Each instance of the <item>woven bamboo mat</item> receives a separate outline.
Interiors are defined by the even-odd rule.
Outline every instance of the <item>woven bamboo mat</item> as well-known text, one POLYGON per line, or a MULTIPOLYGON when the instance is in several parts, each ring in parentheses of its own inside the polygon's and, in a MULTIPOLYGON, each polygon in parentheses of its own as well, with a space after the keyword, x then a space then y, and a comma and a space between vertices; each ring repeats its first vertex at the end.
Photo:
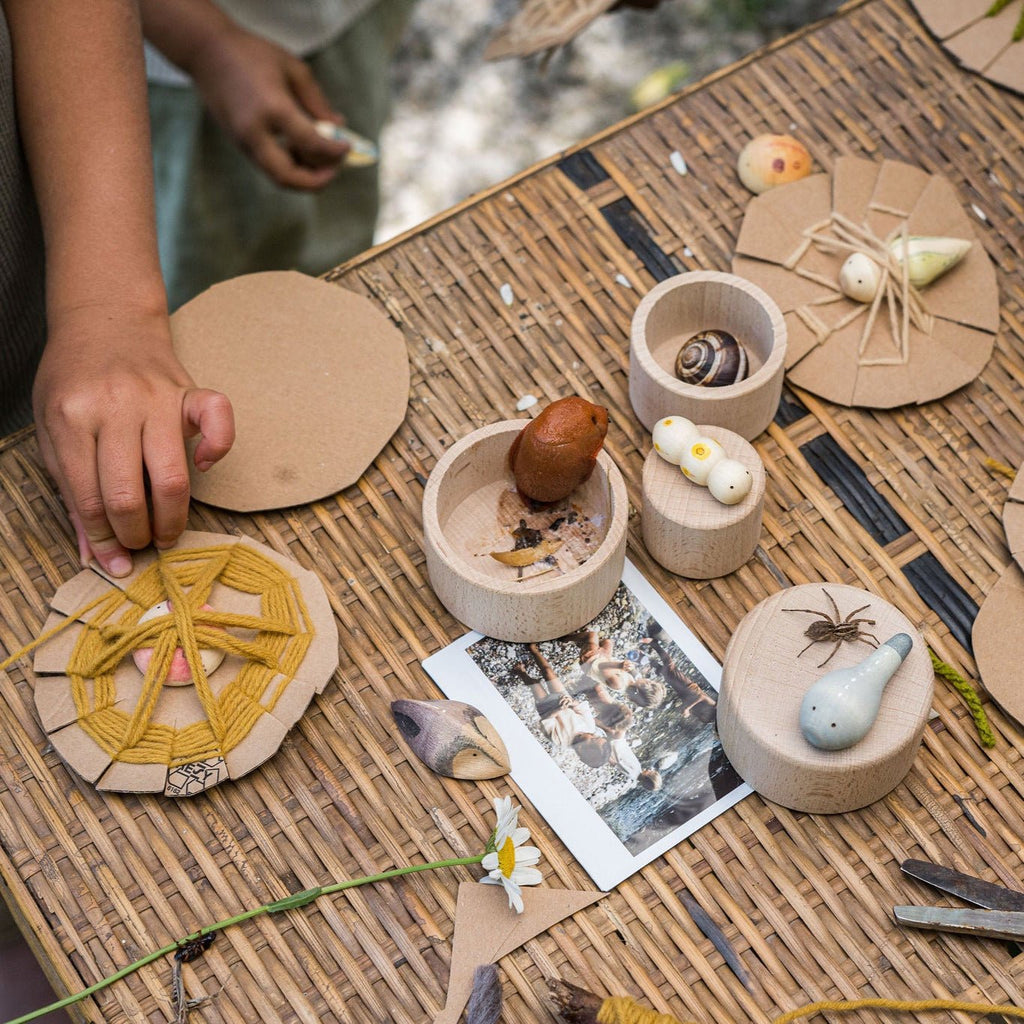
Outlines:
MULTIPOLYGON (((696 584, 668 575, 646 556, 634 516, 629 555, 719 658, 739 618, 758 601, 790 584, 832 579, 872 589, 907 613, 939 655, 971 676, 970 622, 1009 559, 999 518, 1008 483, 983 468, 985 455, 1016 466, 1024 460, 1024 100, 954 67, 902 0, 871 0, 470 203, 335 273, 339 282, 376 300, 408 335, 414 382, 407 421, 358 484, 324 502, 279 513, 241 517, 195 505, 192 528, 252 536, 315 570, 326 584, 342 635, 342 667, 272 760, 244 779, 186 801, 101 795, 69 772, 46 743, 32 707, 32 674, 20 667, 0 679, 0 874, 58 985, 73 991, 203 924, 313 885, 429 859, 477 853, 491 826, 490 802, 508 783, 461 783, 432 776, 395 737, 389 701, 438 696, 419 663, 463 631, 438 603, 425 579, 419 509, 426 475, 447 446, 481 424, 511 417, 522 394, 548 400, 574 391, 611 408, 608 450, 623 471, 636 506, 646 436, 629 409, 626 374, 630 315, 655 281, 684 269, 727 269, 747 196, 733 174, 736 155, 751 133, 792 127, 826 168, 836 153, 898 158, 946 175, 978 219, 978 233, 1000 272, 1003 330, 982 378, 941 402, 884 413, 842 409, 788 390, 776 421, 756 444, 769 472, 762 547, 746 566, 724 579, 696 584), (689 169, 682 177, 669 157, 677 150, 689 169)), ((795 814, 751 796, 594 905, 501 960, 507 1023, 551 1020, 541 993, 545 976, 561 976, 601 993, 628 994, 687 1020, 753 1022, 818 998, 947 996, 1024 1003, 1024 954, 1007 943, 903 931, 891 921, 892 904, 936 900, 900 877, 898 861, 916 855, 1020 887, 1024 878, 1024 732, 988 704, 999 745, 983 752, 960 700, 939 682, 933 720, 911 774, 892 794, 861 812, 829 817, 795 814), (754 979, 745 991, 678 901, 684 888, 721 924, 754 979)), ((184 969, 190 997, 212 996, 191 1018, 208 1022, 430 1022, 445 999, 457 884, 477 873, 452 868, 342 895, 225 931, 202 959, 184 969)), ((36 634, 54 589, 77 570, 73 540, 28 434, 0 450, 0 643, 11 650, 36 634)), ((81 1019, 109 1023, 170 1020, 169 963, 157 963, 80 1006, 81 1019)), ((550 885, 589 888, 587 877, 524 799, 550 885)))

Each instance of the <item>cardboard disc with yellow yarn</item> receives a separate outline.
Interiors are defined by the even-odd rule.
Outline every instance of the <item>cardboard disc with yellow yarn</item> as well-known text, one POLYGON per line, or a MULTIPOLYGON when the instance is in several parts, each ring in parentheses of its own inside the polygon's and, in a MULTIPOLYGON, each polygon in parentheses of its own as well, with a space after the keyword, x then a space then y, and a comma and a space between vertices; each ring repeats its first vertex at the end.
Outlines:
POLYGON ((316 575, 250 539, 189 531, 171 550, 136 553, 134 573, 123 579, 108 578, 97 568, 85 569, 56 591, 44 631, 66 626, 34 655, 36 710, 54 748, 76 772, 102 790, 188 796, 247 773, 271 757, 316 693, 321 693, 338 665, 337 629, 325 591, 316 575))

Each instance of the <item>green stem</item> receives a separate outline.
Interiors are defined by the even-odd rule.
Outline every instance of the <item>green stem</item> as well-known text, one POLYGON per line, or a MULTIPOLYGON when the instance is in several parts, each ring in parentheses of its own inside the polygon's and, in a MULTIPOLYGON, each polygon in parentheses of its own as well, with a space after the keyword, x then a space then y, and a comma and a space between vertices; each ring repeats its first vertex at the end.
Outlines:
POLYGON ((477 864, 483 860, 485 853, 473 857, 453 858, 429 863, 398 868, 373 875, 312 888, 257 907, 202 928, 179 941, 170 943, 99 981, 78 993, 6 1022, 6 1024, 25 1024, 53 1011, 67 1007, 103 989, 143 967, 177 950, 184 944, 266 913, 275 913, 304 906, 321 896, 333 894, 352 887, 383 881, 414 873, 437 868, 477 864))

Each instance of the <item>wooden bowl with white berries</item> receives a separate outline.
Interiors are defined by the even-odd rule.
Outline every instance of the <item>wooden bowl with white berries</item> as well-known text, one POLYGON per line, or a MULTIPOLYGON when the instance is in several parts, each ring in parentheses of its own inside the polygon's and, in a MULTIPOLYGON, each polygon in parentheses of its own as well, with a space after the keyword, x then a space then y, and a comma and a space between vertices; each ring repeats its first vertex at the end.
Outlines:
POLYGON ((662 418, 678 414, 698 423, 725 428, 750 441, 769 425, 778 407, 783 380, 787 333, 785 321, 776 303, 760 288, 736 275, 712 271, 697 271, 677 275, 659 283, 642 300, 632 318, 628 394, 635 414, 649 431, 662 418))
POLYGON ((691 579, 713 579, 735 571, 753 555, 760 537, 765 491, 765 473, 762 461, 750 443, 735 432, 713 425, 696 425, 683 416, 667 416, 654 425, 652 449, 645 460, 642 478, 642 536, 649 552, 666 570, 691 579))

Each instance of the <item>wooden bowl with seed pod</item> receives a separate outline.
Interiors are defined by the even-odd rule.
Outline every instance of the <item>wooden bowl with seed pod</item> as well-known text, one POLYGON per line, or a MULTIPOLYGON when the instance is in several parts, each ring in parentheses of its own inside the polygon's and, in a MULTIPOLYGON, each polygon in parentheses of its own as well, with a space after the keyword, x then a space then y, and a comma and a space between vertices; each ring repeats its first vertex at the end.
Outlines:
POLYGON ((430 473, 423 499, 424 548, 429 581, 442 604, 465 625, 493 638, 515 642, 540 642, 581 628, 604 608, 619 585, 625 557, 628 499, 623 477, 605 450, 599 452, 593 473, 568 498, 550 505, 535 505, 519 496, 508 462, 509 448, 529 420, 509 420, 483 427, 454 444, 430 473))
POLYGON ((749 441, 766 429, 777 409, 782 389, 787 328, 778 306, 762 289, 735 275, 709 270, 680 274, 656 285, 641 302, 632 319, 630 352, 629 395, 635 414, 649 431, 665 416, 681 415, 698 423, 727 428, 749 441))

